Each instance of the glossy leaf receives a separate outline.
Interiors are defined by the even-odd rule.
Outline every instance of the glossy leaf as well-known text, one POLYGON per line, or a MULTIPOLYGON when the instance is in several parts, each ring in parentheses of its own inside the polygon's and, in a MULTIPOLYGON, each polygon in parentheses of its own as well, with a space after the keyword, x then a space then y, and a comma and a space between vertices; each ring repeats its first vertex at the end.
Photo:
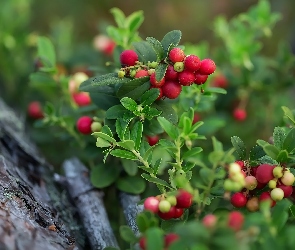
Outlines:
POLYGON ((155 71, 156 81, 160 81, 164 78, 166 71, 168 67, 168 64, 164 63, 160 63, 156 68, 155 71))
POLYGON ((137 160, 137 158, 132 152, 125 150, 119 149, 115 149, 111 151, 110 154, 116 157, 127 159, 133 160, 137 160))
POLYGON ((125 225, 121 226, 120 227, 120 234, 121 238, 127 242, 131 243, 135 243, 137 242, 137 238, 136 236, 133 232, 131 228, 125 225))
POLYGON ((142 62, 147 63, 148 61, 152 62, 157 60, 157 57, 155 52, 149 43, 144 41, 140 41, 142 42, 135 42, 132 44, 135 50, 138 55, 139 61, 142 62))
POLYGON ((130 111, 134 111, 136 110, 138 105, 137 104, 134 100, 128 97, 123 97, 120 101, 123 106, 130 111))
POLYGON ((142 78, 137 78, 128 82, 127 84, 123 84, 119 89, 117 92, 117 96, 120 98, 125 97, 129 97, 135 100, 137 100, 142 96, 144 92, 148 90, 150 87, 149 77, 140 77, 142 78))
POLYGON ((142 176, 142 177, 148 181, 154 183, 158 185, 164 186, 168 188, 170 188, 170 185, 165 181, 156 177, 153 177, 147 174, 144 173, 140 175, 142 176))
POLYGON ((234 147, 238 156, 238 159, 241 160, 245 160, 246 158, 246 148, 244 143, 239 137, 235 136, 231 137, 231 140, 232 144, 234 147))
POLYGON ((166 119, 163 117, 158 117, 157 119, 161 126, 164 130, 169 136, 171 138, 174 140, 178 137, 179 133, 177 127, 171 123, 166 119))
POLYGON ((155 88, 152 88, 150 89, 143 94, 141 98, 141 103, 143 106, 148 105, 150 105, 158 98, 159 94, 159 89, 155 88))
POLYGON ((147 37, 146 40, 153 48, 157 56, 158 61, 159 60, 163 59, 164 54, 164 50, 162 44, 156 39, 152 37, 147 37))
POLYGON ((161 42, 162 45, 164 50, 167 51, 168 51, 169 46, 172 44, 176 46, 178 45, 181 39, 182 34, 180 30, 174 30, 169 32, 164 36, 164 37, 161 42))
POLYGON ((131 130, 131 140, 135 141, 134 142, 134 148, 137 150, 139 150, 141 143, 143 130, 143 126, 142 122, 138 121, 133 125, 133 126, 131 130))
POLYGON ((200 147, 195 147, 193 148, 190 150, 189 150, 183 154, 182 158, 185 159, 190 158, 188 157, 193 157, 197 155, 204 150, 200 147))
POLYGON ((287 150, 289 153, 294 151, 295 147, 295 128, 292 128, 287 135, 283 142, 283 144, 282 148, 287 150))

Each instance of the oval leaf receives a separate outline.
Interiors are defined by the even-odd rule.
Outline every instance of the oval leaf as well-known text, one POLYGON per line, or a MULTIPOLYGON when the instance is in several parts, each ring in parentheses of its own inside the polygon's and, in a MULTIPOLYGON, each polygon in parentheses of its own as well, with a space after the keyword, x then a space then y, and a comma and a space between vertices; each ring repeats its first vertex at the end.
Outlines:
POLYGON ((172 44, 176 46, 178 45, 181 39, 182 34, 180 30, 175 30, 168 32, 164 37, 161 42, 162 45, 165 51, 167 51, 170 45, 172 44))
POLYGON ((141 178, 137 176, 128 176, 123 178, 123 177, 118 179, 116 183, 117 188, 122 191, 125 192, 134 194, 138 194, 142 193, 145 189, 146 185, 146 182, 141 178))
POLYGON ((137 160, 137 158, 132 152, 125 150, 119 149, 115 149, 111 151, 110 154, 116 157, 128 159, 133 160, 137 160))

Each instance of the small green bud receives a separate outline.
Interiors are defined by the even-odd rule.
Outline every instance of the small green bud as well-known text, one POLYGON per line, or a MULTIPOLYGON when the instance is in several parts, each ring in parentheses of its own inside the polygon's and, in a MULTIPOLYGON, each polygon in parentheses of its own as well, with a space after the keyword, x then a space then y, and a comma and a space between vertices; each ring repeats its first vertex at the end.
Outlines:
POLYGON ((123 78, 125 75, 125 71, 121 70, 119 71, 118 72, 118 76, 119 78, 123 78))
POLYGON ((130 76, 133 77, 135 77, 136 73, 136 70, 131 70, 130 72, 130 76))
POLYGON ((91 131, 94 132, 100 132, 102 127, 102 124, 99 122, 96 121, 92 123, 91 126, 91 131))
POLYGON ((184 69, 184 63, 182 62, 176 62, 174 65, 174 70, 177 72, 182 72, 184 69))

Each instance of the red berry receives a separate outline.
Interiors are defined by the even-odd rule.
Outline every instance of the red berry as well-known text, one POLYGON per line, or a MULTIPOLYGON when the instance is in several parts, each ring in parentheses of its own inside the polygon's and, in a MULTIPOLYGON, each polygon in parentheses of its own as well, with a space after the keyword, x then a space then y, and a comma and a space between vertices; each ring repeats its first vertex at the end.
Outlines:
POLYGON ((120 55, 120 61, 123 66, 134 66, 138 60, 138 56, 136 52, 132 50, 124 50, 120 55))
POLYGON ((246 119, 247 115, 246 111, 244 109, 236 108, 233 112, 233 116, 235 120, 240 121, 244 121, 246 119))
POLYGON ((276 167, 268 164, 263 164, 259 166, 258 166, 255 177, 256 177, 257 181, 264 184, 268 183, 270 180, 274 179, 273 170, 276 167))
POLYGON ((178 79, 180 84, 184 86, 188 86, 192 84, 195 80, 195 76, 193 72, 186 70, 183 71, 179 73, 178 74, 178 79))
POLYGON ((268 183, 263 183, 257 182, 256 190, 257 189, 263 189, 267 184, 268 183))
POLYGON ((110 42, 108 42, 103 50, 103 52, 107 55, 112 55, 114 50, 116 46, 116 43, 114 41, 110 40, 108 41, 110 42))
POLYGON ((194 114, 194 115, 192 123, 194 124, 199 121, 201 120, 201 118, 199 114, 195 113, 194 114))
POLYGON ((268 192, 265 192, 261 193, 261 194, 259 198, 260 201, 268 200, 272 201, 271 206, 272 208, 276 203, 271 197, 270 193, 268 192))
POLYGON ((201 64, 199 70, 198 69, 199 74, 209 75, 213 73, 214 73, 215 69, 216 71, 216 66, 213 60, 209 59, 205 59, 201 61, 201 64))
POLYGON ((139 78, 147 76, 149 76, 148 71, 146 70, 141 70, 137 71, 134 78, 139 78))
POLYGON ((168 67, 165 74, 165 79, 168 80, 178 80, 178 72, 175 71, 173 66, 172 65, 168 65, 168 67))
POLYGON ((165 83, 165 77, 159 81, 156 80, 155 72, 151 74, 150 79, 151 84, 156 87, 160 87, 164 85, 165 83))
POLYGON ((184 60, 185 56, 185 54, 183 50, 179 48, 173 48, 169 53, 169 59, 174 63, 178 62, 182 62, 184 60))
POLYGON ((218 75, 213 79, 212 86, 215 87, 223 88, 227 88, 228 84, 228 82, 227 78, 223 75, 219 74, 221 75, 218 75))
POLYGON ((242 213, 238 211, 233 211, 229 213, 228 222, 228 226, 234 230, 234 231, 238 231, 242 228, 244 221, 244 217, 242 213))
POLYGON ((255 166, 257 167, 251 167, 250 170, 250 174, 254 176, 256 176, 257 168, 259 167, 255 166))
POLYGON ((170 99, 174 99, 178 97, 181 92, 182 88, 182 87, 178 82, 169 80, 170 81, 166 81, 165 83, 162 87, 163 92, 163 96, 165 96, 170 99))
POLYGON ((247 202, 247 199, 243 193, 239 192, 235 193, 234 193, 231 198, 231 204, 235 207, 240 208, 245 206, 247 202))
POLYGON ((292 195, 293 191, 293 187, 292 186, 288 186, 281 184, 282 185, 277 185, 277 188, 279 188, 283 190, 284 194, 284 198, 286 198, 292 195))
POLYGON ((192 198, 193 198, 192 194, 185 190, 179 190, 177 196, 176 195, 177 202, 176 207, 179 208, 189 208, 192 204, 192 198))
POLYGON ((159 136, 158 135, 154 135, 152 136, 146 136, 148 142, 150 146, 152 146, 158 143, 159 139, 159 136))
POLYGON ((153 196, 149 197, 144 201, 144 209, 147 210, 152 211, 150 212, 157 213, 159 210, 159 200, 155 197, 151 197, 153 196))
POLYGON ((199 58, 200 57, 198 57, 194 55, 189 55, 185 57, 184 62, 185 69, 191 71, 196 71, 200 68, 201 64, 201 62, 199 58))
POLYGON ((203 218, 202 223, 205 227, 209 228, 213 228, 216 224, 217 220, 217 217, 216 216, 212 214, 209 214, 207 215, 203 218))
POLYGON ((146 238, 145 237, 141 237, 139 241, 139 245, 142 250, 145 250, 146 248, 146 244, 147 246, 146 242, 146 238))
POLYGON ((83 106, 87 106, 91 104, 91 99, 88 93, 82 92, 78 92, 80 93, 73 93, 72 96, 74 101, 77 105, 81 107, 83 106))
POLYGON ((179 218, 183 215, 184 211, 184 209, 180 208, 175 208, 175 213, 174 218, 179 218))
POLYGON ((28 108, 28 114, 31 118, 38 119, 42 119, 44 116, 41 106, 40 102, 36 101, 32 101, 34 102, 29 103, 28 108))
POLYGON ((238 166, 239 164, 242 170, 245 166, 243 161, 235 161, 236 164, 237 162, 238 166))
POLYGON ((194 82, 195 84, 200 85, 204 84, 207 80, 208 79, 208 75, 198 74, 200 73, 195 73, 195 77, 194 82))
POLYGON ((79 118, 76 124, 78 131, 83 134, 90 134, 92 133, 91 126, 91 125, 93 121, 91 117, 85 116, 83 116, 79 118))
POLYGON ((175 217, 175 211, 176 207, 174 206, 172 206, 168 212, 164 213, 163 214, 160 210, 158 213, 158 215, 161 219, 165 220, 169 220, 175 217))
POLYGON ((165 242, 165 247, 169 247, 172 243, 179 239, 179 235, 178 235, 174 233, 170 233, 166 235, 164 240, 165 242))

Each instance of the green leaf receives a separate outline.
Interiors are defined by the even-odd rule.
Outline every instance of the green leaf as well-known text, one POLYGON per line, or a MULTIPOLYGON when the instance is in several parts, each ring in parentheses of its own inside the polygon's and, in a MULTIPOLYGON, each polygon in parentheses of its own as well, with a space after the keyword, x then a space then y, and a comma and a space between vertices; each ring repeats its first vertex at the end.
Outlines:
POLYGON ((289 153, 293 152, 295 148, 295 128, 292 128, 287 135, 283 142, 283 144, 282 149, 286 149, 289 153))
POLYGON ((180 30, 175 30, 168 32, 164 37, 161 42, 162 45, 164 50, 167 52, 170 45, 172 44, 176 46, 178 45, 181 39, 182 34, 180 30))
POLYGON ((56 57, 54 47, 50 40, 46 37, 41 37, 38 37, 37 43, 38 51, 38 57, 41 58, 42 62, 44 63, 45 67, 54 68, 56 63, 56 57))
POLYGON ((183 154, 182 159, 187 159, 187 158, 196 156, 198 154, 204 150, 200 147, 195 147, 193 148, 190 150, 189 150, 183 154))
POLYGON ((161 165, 162 158, 159 159, 155 162, 153 166, 153 170, 155 170, 153 172, 156 176, 158 173, 158 171, 161 165))
POLYGON ((152 88, 148 90, 142 95, 141 99, 141 103, 143 106, 150 105, 158 98, 159 94, 159 89, 157 88, 152 88))
POLYGON ((178 117, 176 111, 173 109, 171 104, 169 103, 165 103, 164 101, 160 101, 156 103, 153 103, 152 105, 153 107, 160 111, 162 111, 161 116, 162 116, 168 120, 170 122, 174 124, 176 124, 178 120, 178 117))
POLYGON ((106 134, 111 137, 113 137, 113 134, 110 128, 108 127, 110 126, 104 125, 101 130, 102 133, 106 134))
POLYGON ((139 150, 141 143, 142 136, 143 130, 143 126, 142 122, 138 121, 134 124, 134 125, 131 130, 131 140, 135 141, 134 142, 134 146, 135 150, 139 150))
POLYGON ((179 133, 177 127, 170 122, 166 119, 163 117, 157 117, 157 119, 161 126, 164 130, 169 136, 171 138, 174 140, 178 137, 179 133))
POLYGON ((111 8, 110 11, 112 14, 115 20, 118 27, 123 28, 125 27, 125 16, 123 12, 118 8, 114 7, 115 8, 111 8))
POLYGON ((233 146, 235 149, 238 156, 238 159, 241 160, 245 160, 246 158, 246 148, 244 143, 239 137, 235 136, 233 136, 232 138, 231 136, 231 141, 233 146))
POLYGON ((289 156, 288 151, 286 150, 281 150, 277 156, 277 159, 276 160, 281 163, 283 163, 287 161, 289 156))
POLYGON ((138 226, 140 232, 143 233, 150 227, 157 226, 158 224, 158 220, 152 212, 147 210, 142 211, 144 212, 139 213, 136 217, 136 223, 138 226))
POLYGON ((96 147, 102 148, 105 147, 110 147, 112 144, 108 141, 99 137, 96 139, 96 147))
POLYGON ((137 54, 140 62, 147 63, 148 61, 152 62, 157 60, 157 57, 155 52, 149 43, 144 41, 140 41, 142 42, 136 42, 132 43, 137 54))
POLYGON ((134 141, 132 140, 123 140, 125 141, 118 142, 117 145, 124 148, 125 149, 129 150, 133 150, 135 145, 134 141))
POLYGON ((282 106, 283 112, 284 110, 284 115, 288 117, 293 123, 294 124, 295 124, 295 120, 294 115, 290 109, 288 107, 282 106))
POLYGON ((130 122, 133 118, 132 116, 127 116, 129 117, 118 118, 116 121, 116 125, 115 123, 116 129, 117 134, 121 140, 124 140, 125 138, 125 134, 128 126, 130 122))
POLYGON ((105 113, 107 119, 116 119, 122 117, 123 117, 124 113, 126 113, 126 110, 122 105, 118 104, 120 105, 116 105, 110 108, 106 111, 106 115, 105 113))
POLYGON ((117 97, 102 93, 90 92, 90 96, 92 103, 93 103, 99 108, 103 110, 107 110, 111 107, 119 104, 120 103, 118 98, 117 97))
MULTIPOLYGON (((117 73, 108 73, 110 74, 105 74, 103 75, 90 78, 80 84, 82 85, 79 86, 79 90, 85 92, 102 92, 101 86, 116 84, 123 84, 131 81, 131 79, 129 78, 123 77, 125 78, 119 78, 117 73)), ((107 91, 107 93, 113 93, 113 89, 111 88, 104 88, 105 91, 107 91)))
POLYGON ((146 236, 146 249, 149 250, 160 250, 164 249, 164 240, 163 231, 159 228, 154 227, 148 229, 145 234, 146 236))
POLYGON ((190 118, 188 117, 184 117, 182 120, 183 130, 184 131, 182 131, 184 135, 188 135, 191 131, 192 126, 192 122, 190 118))
POLYGON ((133 160, 137 160, 137 158, 132 152, 125 150, 117 149, 115 149, 111 151, 110 154, 116 157, 127 159, 133 160))
POLYGON ((123 106, 128 110, 133 112, 133 111, 137 110, 137 106, 138 106, 136 102, 132 99, 128 97, 123 97, 120 101, 123 106))
POLYGON ((199 173, 202 181, 206 186, 214 177, 213 176, 213 171, 210 169, 206 168, 202 168, 199 173))
POLYGON ((137 30, 143 22, 144 20, 143 11, 138 11, 134 12, 126 18, 126 25, 129 29, 131 33, 133 33, 137 31, 137 30))
POLYGON ((206 92, 220 94, 227 94, 227 91, 226 90, 222 88, 212 87, 206 87, 206 92))
POLYGON ((278 154, 279 154, 279 150, 273 145, 269 144, 270 145, 265 145, 263 148, 263 149, 267 155, 271 157, 272 159, 277 160, 278 154))
POLYGON ((138 167, 135 161, 132 160, 122 159, 121 160, 124 170, 128 173, 127 174, 131 176, 135 176, 136 175, 138 171, 138 167))
POLYGON ((133 232, 132 229, 125 225, 121 226, 120 227, 120 234, 121 238, 127 242, 131 243, 135 243, 137 242, 137 238, 133 232))
POLYGON ((38 72, 30 74, 29 79, 30 77, 30 86, 33 87, 40 87, 44 88, 49 87, 57 87, 57 83, 55 81, 49 74, 41 72, 38 72))
POLYGON ((141 174, 142 177, 148 181, 154 183, 158 185, 164 186, 168 188, 171 188, 169 184, 165 181, 156 177, 153 177, 145 173, 141 174))
POLYGON ((143 192, 145 190, 146 186, 146 182, 141 178, 137 176, 126 176, 119 178, 116 182, 116 187, 120 190, 124 192, 135 194, 139 194, 143 192))
POLYGON ((274 129, 273 136, 274 145, 280 150, 282 148, 283 142, 286 136, 285 130, 283 128, 279 127, 275 127, 274 129))
POLYGON ((147 37, 146 40, 153 48, 157 56, 158 61, 159 60, 163 59, 164 55, 164 50, 162 44, 156 39, 152 37, 147 37))
POLYGON ((214 151, 210 153, 208 157, 209 161, 213 164, 215 164, 221 161, 224 156, 224 152, 222 151, 214 151))
POLYGON ((129 97, 135 100, 137 100, 142 96, 144 92, 148 90, 150 87, 149 77, 148 76, 146 77, 137 78, 135 79, 130 81, 126 84, 123 84, 119 89, 117 92, 117 95, 119 98, 126 97, 124 96, 129 97))
POLYGON ((269 143, 263 140, 259 139, 256 141, 259 146, 263 147, 267 145, 269 145, 269 143))
POLYGON ((265 154, 265 153, 262 147, 258 145, 256 145, 251 149, 250 154, 250 160, 253 161, 258 159, 264 156, 265 154))
POLYGON ((214 151, 223 151, 223 146, 221 142, 219 141, 213 136, 212 139, 213 147, 214 151))
POLYGON ((120 173, 120 167, 114 164, 106 165, 101 164, 92 168, 91 167, 90 178, 92 185, 98 188, 103 188, 108 186, 115 182, 115 181, 118 177, 120 173))
POLYGON ((168 64, 164 63, 160 63, 156 68, 155 71, 156 81, 158 81, 158 82, 162 80, 164 78, 166 71, 168 67, 168 64))
POLYGON ((93 132, 92 135, 97 138, 100 138, 112 143, 115 143, 116 141, 113 137, 109 136, 109 135, 102 132, 93 132))

